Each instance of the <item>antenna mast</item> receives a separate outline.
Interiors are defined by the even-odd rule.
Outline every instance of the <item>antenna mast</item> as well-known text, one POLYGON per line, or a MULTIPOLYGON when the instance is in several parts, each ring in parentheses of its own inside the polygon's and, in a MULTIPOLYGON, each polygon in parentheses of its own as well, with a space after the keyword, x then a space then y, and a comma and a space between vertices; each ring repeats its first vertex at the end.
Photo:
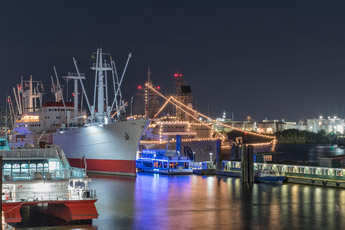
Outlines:
POLYGON ((72 79, 73 81, 74 79, 74 90, 73 94, 74 100, 74 117, 77 118, 78 116, 78 102, 79 98, 78 85, 78 80, 80 80, 80 81, 85 79, 85 75, 82 73, 76 74, 78 73, 70 73, 69 71, 68 75, 63 77, 67 82, 72 79))

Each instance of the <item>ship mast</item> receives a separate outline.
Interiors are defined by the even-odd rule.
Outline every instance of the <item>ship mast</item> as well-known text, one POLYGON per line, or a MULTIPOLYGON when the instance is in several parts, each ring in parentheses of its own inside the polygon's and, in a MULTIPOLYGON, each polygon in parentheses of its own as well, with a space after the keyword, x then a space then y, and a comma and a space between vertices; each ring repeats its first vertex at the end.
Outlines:
POLYGON ((78 113, 78 102, 79 98, 78 85, 78 80, 83 80, 85 79, 85 75, 82 73, 76 74, 78 73, 73 73, 69 72, 68 75, 63 77, 67 82, 70 80, 74 80, 74 91, 72 95, 73 95, 74 99, 74 118, 77 118, 79 116, 78 113))
MULTIPOLYGON (((79 79, 91 116, 90 118, 91 122, 95 123, 106 124, 117 114, 119 116, 121 111, 121 117, 125 116, 124 108, 125 106, 124 102, 123 102, 120 88, 130 58, 131 58, 131 52, 129 55, 120 80, 117 74, 115 63, 112 59, 108 53, 103 53, 101 48, 98 48, 96 53, 96 62, 92 65, 91 69, 95 71, 95 80, 93 101, 93 105, 90 105, 82 80, 86 78, 80 74, 77 64, 77 62, 74 57, 73 59, 77 74, 76 78, 73 77, 73 79, 79 79), (109 100, 108 86, 107 71, 111 71, 113 83, 114 97, 113 101, 110 107, 108 104, 109 100), (109 56, 109 62, 103 56, 109 56), (120 106, 118 103, 117 97, 120 97, 120 106), (112 114, 111 113, 114 109, 116 112, 112 114)), ((75 83, 75 92, 77 93, 78 90, 76 80, 75 83)), ((74 97, 76 107, 77 99, 74 97)), ((71 75, 69 79, 72 79, 71 75)), ((65 77, 66 80, 69 77, 65 77)), ((77 110, 75 107, 75 111, 77 110)))
MULTIPOLYGON (((30 76, 30 80, 28 81, 22 80, 20 90, 18 90, 19 98, 18 98, 20 101, 20 97, 22 93, 23 102, 24 106, 23 105, 24 111, 24 113, 33 112, 35 111, 36 107, 36 102, 34 107, 34 101, 35 100, 38 98, 41 100, 42 94, 37 91, 38 90, 33 91, 34 87, 33 88, 33 83, 36 83, 40 85, 43 83, 40 81, 34 81, 32 80, 32 76, 30 76), (28 83, 28 89, 24 91, 24 85, 25 87, 28 83)), ((19 106, 17 107, 21 107, 23 106, 19 106)))
POLYGON ((101 47, 100 49, 97 49, 97 56, 96 61, 90 69, 95 70, 95 82, 98 82, 97 86, 95 86, 94 96, 94 100, 96 97, 96 90, 97 92, 97 106, 96 108, 94 104, 92 107, 97 110, 96 111, 93 119, 101 123, 107 123, 109 119, 109 115, 108 117, 110 107, 107 106, 109 105, 105 101, 105 95, 104 90, 108 91, 107 87, 108 87, 105 77, 106 75, 106 71, 112 71, 111 65, 104 60, 103 59, 103 55, 101 47))

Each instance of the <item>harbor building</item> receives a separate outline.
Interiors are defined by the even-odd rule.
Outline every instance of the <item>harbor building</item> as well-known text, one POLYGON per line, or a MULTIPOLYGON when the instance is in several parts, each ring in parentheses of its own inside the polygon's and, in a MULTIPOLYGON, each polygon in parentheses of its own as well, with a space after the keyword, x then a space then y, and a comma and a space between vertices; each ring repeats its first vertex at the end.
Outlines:
POLYGON ((319 118, 307 119, 307 131, 314 132, 316 133, 322 130, 325 130, 327 133, 344 134, 344 119, 341 119, 335 116, 333 117, 329 117, 325 118, 321 116, 319 118))
POLYGON ((256 131, 260 133, 273 134, 277 132, 283 131, 288 129, 292 129, 305 130, 305 125, 302 124, 304 123, 296 122, 290 122, 283 120, 282 121, 276 120, 263 120, 262 122, 258 122, 256 131))

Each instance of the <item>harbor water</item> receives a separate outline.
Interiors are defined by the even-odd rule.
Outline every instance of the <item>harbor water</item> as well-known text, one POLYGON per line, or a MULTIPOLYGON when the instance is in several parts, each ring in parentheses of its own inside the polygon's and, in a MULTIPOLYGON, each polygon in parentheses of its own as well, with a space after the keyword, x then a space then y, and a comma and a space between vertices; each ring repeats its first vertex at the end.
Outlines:
POLYGON ((96 206, 99 213, 99 218, 93 221, 92 225, 68 225, 64 222, 30 213, 30 217, 23 215, 24 219, 23 223, 18 225, 19 229, 151 229, 268 229, 345 229, 345 190, 341 189, 292 184, 275 185, 269 184, 255 184, 251 187, 242 184, 240 179, 214 176, 199 176, 195 175, 179 176, 172 176, 144 173, 139 173, 136 178, 92 174, 93 181, 89 186, 97 191, 98 200, 96 206))

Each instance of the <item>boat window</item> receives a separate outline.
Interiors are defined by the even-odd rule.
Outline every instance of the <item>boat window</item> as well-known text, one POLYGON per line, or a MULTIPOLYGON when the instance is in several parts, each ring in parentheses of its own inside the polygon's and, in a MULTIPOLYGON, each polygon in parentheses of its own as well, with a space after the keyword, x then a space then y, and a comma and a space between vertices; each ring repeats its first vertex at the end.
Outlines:
POLYGON ((189 168, 189 166, 188 162, 179 162, 179 166, 185 169, 188 168, 189 168))
POLYGON ((6 141, 5 140, 1 140, 0 143, 0 147, 5 147, 6 145, 6 141))
POLYGON ((164 168, 168 168, 167 162, 164 162, 164 168))
POLYGON ((169 168, 174 169, 176 169, 178 165, 178 162, 170 162, 169 164, 169 168))
POLYGON ((28 164, 21 164, 21 172, 23 173, 27 173, 28 171, 28 164))
POLYGON ((162 162, 160 161, 156 161, 155 160, 154 165, 153 167, 158 168, 162 168, 162 162))
POLYGON ((43 171, 43 164, 42 163, 38 163, 37 166, 37 171, 43 171))
POLYGON ((13 164, 13 172, 20 172, 20 165, 18 164, 13 164))
POLYGON ((30 164, 30 170, 32 171, 36 171, 36 164, 30 164))
POLYGON ((144 167, 152 167, 152 162, 150 162, 144 161, 143 163, 144 167))

